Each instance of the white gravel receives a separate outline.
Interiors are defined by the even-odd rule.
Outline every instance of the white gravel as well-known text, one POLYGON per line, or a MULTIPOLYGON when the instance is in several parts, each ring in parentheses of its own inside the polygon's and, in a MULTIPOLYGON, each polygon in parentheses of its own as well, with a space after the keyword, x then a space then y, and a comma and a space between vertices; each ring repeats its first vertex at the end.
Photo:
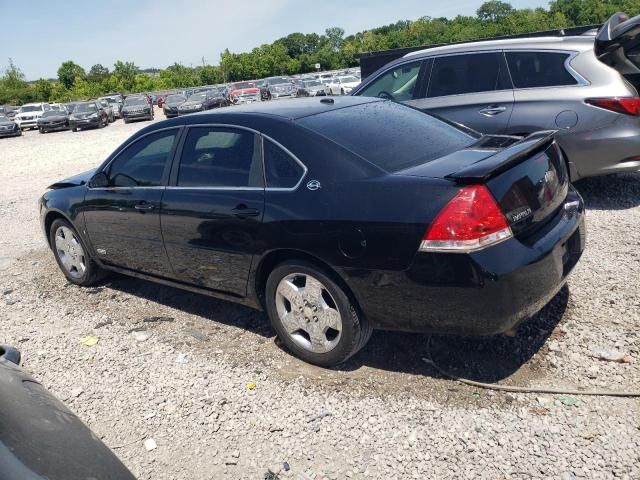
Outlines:
MULTIPOLYGON (((264 315, 236 305, 116 275, 95 290, 70 286, 58 270, 40 231, 36 200, 50 182, 97 165, 110 151, 147 122, 125 125, 119 121, 99 131, 47 133, 27 132, 22 138, 0 139, 0 342, 18 347, 24 354, 24 367, 74 410, 116 453, 139 479, 163 479, 263 478, 268 468, 287 461, 292 469, 279 477, 302 479, 385 478, 562 478, 640 478, 640 399, 591 397, 556 399, 553 395, 496 393, 472 388, 441 378, 422 358, 426 356, 426 336, 375 332, 370 344, 342 369, 324 370, 301 363, 279 347, 264 315), (80 345, 80 337, 98 336, 97 346, 80 345)), ((582 181, 578 186, 588 205, 588 246, 568 285, 542 313, 522 326, 517 337, 480 340, 434 338, 432 356, 440 365, 471 378, 527 386, 535 385, 640 390, 640 173, 582 181), (600 350, 630 355, 632 363, 607 362, 596 358, 600 350)))

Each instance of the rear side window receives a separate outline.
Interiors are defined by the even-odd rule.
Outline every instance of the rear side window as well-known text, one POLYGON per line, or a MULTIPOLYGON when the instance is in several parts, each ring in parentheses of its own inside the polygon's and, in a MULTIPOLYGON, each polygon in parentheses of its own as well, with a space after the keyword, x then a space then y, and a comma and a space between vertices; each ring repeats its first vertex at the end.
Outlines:
POLYGON ((292 188, 297 185, 304 173, 303 167, 290 155, 272 142, 264 139, 264 158, 266 182, 268 188, 292 188))
POLYGON ((195 127, 190 129, 184 143, 179 165, 177 185, 184 187, 210 187, 233 188, 262 187, 264 183, 259 151, 256 147, 256 136, 249 131, 214 127, 195 127))
POLYGON ((349 150, 388 172, 395 172, 422 164, 449 154, 476 141, 470 134, 430 115, 398 103, 387 101, 372 101, 372 102, 351 107, 338 109, 300 119, 299 123, 329 138, 349 150))
POLYGON ((507 52, 506 55, 508 65, 515 88, 527 88, 546 87, 576 85, 578 81, 566 70, 565 63, 570 54, 559 52, 507 52))
POLYGON ((420 61, 398 66, 384 73, 360 91, 357 96, 388 98, 398 101, 404 101, 413 99, 422 62, 420 61))
POLYGON ((480 54, 468 54, 444 56, 435 58, 428 90, 428 97, 435 97, 494 91, 507 89, 511 88, 503 58, 501 53, 484 53, 480 54))

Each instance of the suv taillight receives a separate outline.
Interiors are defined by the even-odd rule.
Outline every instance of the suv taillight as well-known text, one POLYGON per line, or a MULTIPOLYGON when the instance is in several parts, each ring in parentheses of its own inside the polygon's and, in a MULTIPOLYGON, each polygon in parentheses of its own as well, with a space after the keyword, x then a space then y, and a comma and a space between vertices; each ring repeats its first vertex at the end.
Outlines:
POLYGON ((437 251, 444 252, 467 252, 481 249, 503 241, 513 236, 511 229, 504 215, 501 211, 495 199, 486 187, 482 185, 471 185, 465 187, 442 209, 426 232, 420 246, 419 250, 423 252, 437 251))
POLYGON ((610 97, 606 98, 592 98, 584 100, 588 104, 619 113, 637 116, 640 116, 640 98, 636 97, 610 97))

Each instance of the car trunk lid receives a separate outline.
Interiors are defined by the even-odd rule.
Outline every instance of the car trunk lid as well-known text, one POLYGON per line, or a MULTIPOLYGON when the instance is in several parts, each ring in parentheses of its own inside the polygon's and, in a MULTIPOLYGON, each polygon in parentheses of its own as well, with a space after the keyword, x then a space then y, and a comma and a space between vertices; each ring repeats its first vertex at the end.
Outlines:
POLYGON ((594 45, 594 53, 599 60, 615 69, 638 90, 640 90, 640 15, 630 19, 626 14, 618 12, 610 17, 597 33, 594 45))

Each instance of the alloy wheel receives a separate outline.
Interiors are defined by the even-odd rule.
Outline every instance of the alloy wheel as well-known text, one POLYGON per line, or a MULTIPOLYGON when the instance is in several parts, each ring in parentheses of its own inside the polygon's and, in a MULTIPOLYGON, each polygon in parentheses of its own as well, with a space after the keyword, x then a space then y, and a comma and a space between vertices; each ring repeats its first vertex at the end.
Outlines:
POLYGON ((277 313, 287 335, 299 346, 313 353, 326 353, 332 350, 339 342, 342 330, 342 319, 336 303, 328 289, 318 280, 311 275, 300 273, 293 273, 288 275, 279 282, 275 295, 277 313))
POLYGON ((80 242, 75 233, 68 227, 62 226, 57 229, 55 236, 55 246, 58 257, 64 268, 71 277, 76 278, 80 278, 85 274, 86 268, 86 259, 84 251, 80 242))

